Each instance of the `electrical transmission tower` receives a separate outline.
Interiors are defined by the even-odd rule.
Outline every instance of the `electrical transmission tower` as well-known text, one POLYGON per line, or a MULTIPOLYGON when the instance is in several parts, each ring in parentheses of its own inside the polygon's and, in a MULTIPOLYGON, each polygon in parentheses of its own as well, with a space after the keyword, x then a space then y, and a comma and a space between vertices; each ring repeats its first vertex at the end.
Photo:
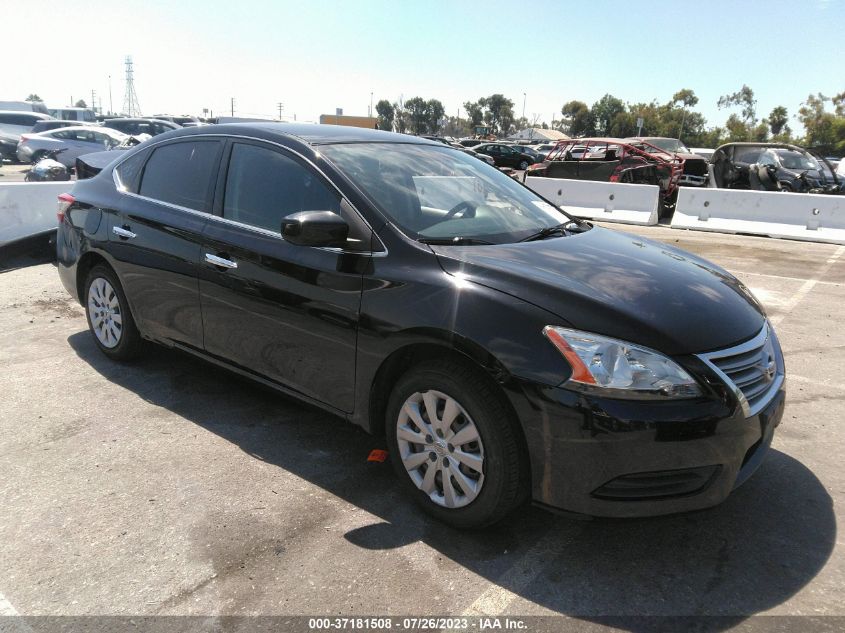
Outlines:
POLYGON ((125 92, 123 108, 124 114, 129 117, 137 117, 141 116, 141 111, 134 84, 134 74, 132 56, 125 56, 125 92))

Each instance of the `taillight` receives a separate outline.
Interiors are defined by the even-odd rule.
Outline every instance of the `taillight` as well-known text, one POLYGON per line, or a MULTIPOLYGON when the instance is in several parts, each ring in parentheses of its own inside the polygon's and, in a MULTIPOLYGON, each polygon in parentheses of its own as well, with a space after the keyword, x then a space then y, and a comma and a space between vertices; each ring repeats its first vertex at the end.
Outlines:
POLYGON ((26 141, 30 140, 31 136, 25 134, 21 134, 20 137, 19 143, 22 143, 26 141))
POLYGON ((67 193, 63 193, 58 196, 57 219, 60 224, 64 221, 65 213, 70 206, 75 202, 75 198, 71 194, 67 193))

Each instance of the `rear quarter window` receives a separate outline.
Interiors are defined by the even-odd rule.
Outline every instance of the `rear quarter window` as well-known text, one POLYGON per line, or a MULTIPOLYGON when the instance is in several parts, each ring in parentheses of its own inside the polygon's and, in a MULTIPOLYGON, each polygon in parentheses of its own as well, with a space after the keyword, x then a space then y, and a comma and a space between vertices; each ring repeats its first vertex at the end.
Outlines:
POLYGON ((118 188, 122 191, 138 194, 141 174, 145 163, 150 154, 150 150, 143 150, 135 153, 119 164, 114 170, 115 178, 117 182, 118 188))
POLYGON ((209 212, 212 184, 216 177, 221 145, 219 141, 194 141, 172 143, 155 148, 144 167, 138 193, 143 196, 156 200, 203 212, 209 212))

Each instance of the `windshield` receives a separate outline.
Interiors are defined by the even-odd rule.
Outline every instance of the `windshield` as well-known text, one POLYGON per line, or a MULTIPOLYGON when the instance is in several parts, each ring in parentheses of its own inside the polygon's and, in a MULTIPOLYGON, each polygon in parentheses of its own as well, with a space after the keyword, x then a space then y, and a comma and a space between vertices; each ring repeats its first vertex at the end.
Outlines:
POLYGON ((814 159, 794 151, 786 150, 782 150, 777 152, 783 167, 787 169, 802 170, 809 170, 807 169, 817 170, 821 169, 818 162, 814 159))
POLYGON ((495 168, 461 151, 439 146, 389 143, 331 144, 321 147, 321 152, 328 158, 374 202, 378 208, 409 236, 415 239, 446 239, 463 238, 495 243, 505 243, 517 241, 544 228, 552 227, 570 220, 568 216, 495 168))

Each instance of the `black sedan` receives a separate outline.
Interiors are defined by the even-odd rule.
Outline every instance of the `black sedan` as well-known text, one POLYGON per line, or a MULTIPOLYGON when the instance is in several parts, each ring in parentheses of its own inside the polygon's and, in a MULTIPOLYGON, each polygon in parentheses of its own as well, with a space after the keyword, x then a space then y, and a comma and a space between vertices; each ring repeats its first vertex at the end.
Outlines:
POLYGON ((141 351, 144 339, 185 351, 325 409, 387 439, 391 461, 405 488, 428 512, 458 527, 490 525, 531 497, 538 504, 592 515, 641 516, 699 509, 718 504, 758 467, 781 418, 785 394, 783 357, 773 329, 750 292, 726 271, 689 253, 572 218, 498 170, 458 150, 409 136, 354 128, 263 123, 182 129, 140 144, 59 199, 58 272, 67 291, 84 306, 94 342, 109 359, 128 360, 141 351))
POLYGON ((526 170, 528 166, 537 162, 536 158, 522 148, 518 146, 496 143, 485 143, 471 148, 478 153, 484 154, 493 157, 496 167, 508 167, 521 170, 526 170))

